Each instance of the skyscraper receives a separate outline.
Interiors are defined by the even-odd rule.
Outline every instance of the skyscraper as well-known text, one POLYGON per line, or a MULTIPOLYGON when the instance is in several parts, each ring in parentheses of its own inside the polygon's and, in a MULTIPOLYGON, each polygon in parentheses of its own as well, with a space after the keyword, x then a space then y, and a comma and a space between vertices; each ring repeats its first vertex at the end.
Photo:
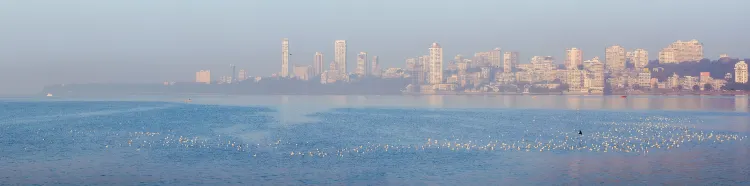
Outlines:
POLYGON ((237 80, 239 81, 243 81, 247 79, 247 74, 246 70, 242 69, 240 69, 238 75, 237 80))
POLYGON ((412 78, 412 83, 416 85, 419 85, 424 84, 425 76, 424 78, 424 73, 422 72, 423 68, 421 62, 420 64, 421 58, 420 56, 419 58, 420 59, 418 62, 418 58, 410 58, 406 59, 406 69, 409 71, 412 78))
POLYGON ((367 53, 365 52, 360 52, 357 57, 357 65, 355 73, 356 74, 361 77, 364 77, 369 75, 369 71, 367 57, 367 53))
POLYGON ((231 77, 230 75, 231 79, 231 82, 236 82, 237 80, 236 73, 237 75, 236 70, 236 66, 232 64, 230 64, 231 69, 232 73, 231 77))
POLYGON ((734 67, 735 73, 735 82, 738 83, 743 83, 743 84, 748 82, 748 65, 744 62, 746 61, 739 61, 739 62, 735 64, 735 69, 734 67))
POLYGON ((320 52, 316 52, 315 56, 314 57, 313 70, 313 74, 314 76, 318 76, 322 74, 324 70, 324 65, 323 60, 324 62, 323 54, 320 52))
POLYGON ((429 83, 435 85, 433 84, 438 84, 442 83, 443 75, 443 50, 439 44, 437 43, 433 43, 431 47, 430 49, 429 47, 430 54, 429 65, 430 63, 428 78, 429 76, 429 83))
POLYGON ((503 68, 503 72, 508 73, 514 72, 513 71, 513 69, 518 62, 518 52, 505 52, 504 55, 503 68))
POLYGON ((624 48, 618 45, 612 45, 614 46, 607 47, 605 50, 605 65, 606 69, 613 70, 624 70, 625 68, 626 57, 626 53, 624 48))
POLYGON ((282 60, 280 76, 284 78, 285 78, 289 76, 289 66, 288 62, 289 58, 289 47, 288 38, 283 38, 282 43, 282 60))
POLYGON ((379 61, 379 60, 378 56, 374 56, 372 57, 371 66, 371 75, 378 77, 380 76, 381 72, 379 61))
POLYGON ((644 49, 642 49, 638 48, 640 49, 635 49, 632 53, 632 57, 630 60, 634 65, 635 69, 640 69, 644 68, 648 65, 649 61, 649 57, 648 53, 649 52, 644 49))
POLYGON ((347 74, 347 69, 346 58, 347 48, 346 41, 344 40, 336 40, 335 43, 335 48, 334 61, 339 69, 339 73, 343 74, 347 74))
POLYGON ((495 48, 495 49, 489 52, 489 54, 488 58, 492 67, 495 68, 503 68, 503 62, 501 56, 502 58, 501 48, 495 48))
POLYGON ((421 73, 419 76, 421 79, 421 83, 425 84, 429 84, 429 79, 430 65, 431 67, 430 61, 430 57, 429 55, 425 55, 421 57, 418 57, 418 63, 420 66, 418 67, 421 67, 421 73))
POLYGON ((578 69, 578 65, 582 65, 583 59, 583 53, 580 49, 576 48, 570 48, 566 50, 566 52, 565 65, 566 69, 578 69))

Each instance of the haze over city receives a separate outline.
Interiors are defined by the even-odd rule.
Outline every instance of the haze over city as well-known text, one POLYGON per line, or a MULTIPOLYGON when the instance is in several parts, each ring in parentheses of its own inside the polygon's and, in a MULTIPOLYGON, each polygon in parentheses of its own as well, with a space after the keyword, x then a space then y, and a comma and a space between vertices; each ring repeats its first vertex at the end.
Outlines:
POLYGON ((750 19, 743 10, 750 5, 748 1, 593 1, 430 1, 422 0, 396 1, 390 0, 370 1, 327 0, 323 1, 114 1, 72 0, 68 1, 0 1, 0 88, 0 94, 23 94, 39 92, 44 85, 70 83, 156 83, 164 81, 193 81, 196 70, 209 69, 216 73, 230 73, 229 64, 233 64, 254 76, 268 76, 279 71, 281 38, 289 38, 289 64, 311 65, 316 51, 324 54, 326 67, 333 58, 335 40, 347 40, 348 70, 353 71, 358 52, 366 52, 371 56, 378 56, 382 67, 403 67, 405 59, 428 54, 431 43, 438 42, 442 46, 445 60, 457 54, 468 56, 498 47, 506 51, 519 52, 520 63, 528 63, 531 56, 555 56, 557 64, 562 64, 566 48, 576 47, 585 50, 583 58, 604 57, 605 48, 612 45, 620 45, 628 49, 641 48, 651 51, 649 59, 656 60, 658 51, 675 41, 696 39, 703 43, 705 58, 717 59, 721 53, 741 59, 748 57, 750 37, 746 33, 750 19))

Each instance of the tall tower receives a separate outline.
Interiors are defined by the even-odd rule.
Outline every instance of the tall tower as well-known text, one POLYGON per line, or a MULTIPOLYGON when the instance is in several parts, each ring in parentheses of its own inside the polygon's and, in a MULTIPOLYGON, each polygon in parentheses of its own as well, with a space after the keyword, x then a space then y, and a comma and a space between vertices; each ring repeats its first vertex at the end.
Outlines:
POLYGON ((243 69, 240 69, 238 74, 238 78, 237 81, 240 82, 246 80, 248 76, 247 75, 247 71, 243 69))
POLYGON ((355 73, 359 76, 362 77, 368 76, 369 75, 369 71, 367 59, 367 53, 365 52, 360 52, 357 57, 357 65, 355 73))
POLYGON ((605 50, 605 65, 606 69, 613 70, 624 70, 625 68, 626 57, 626 53, 624 48, 618 45, 614 45, 614 46, 607 47, 605 50))
POLYGON ((339 69, 340 74, 347 74, 347 69, 346 58, 347 48, 346 41, 344 40, 336 40, 335 43, 335 47, 334 52, 335 50, 334 57, 334 61, 339 69))
POLYGON ((429 84, 429 74, 431 65, 430 62, 430 56, 428 55, 423 55, 422 57, 418 57, 418 62, 421 66, 421 74, 419 75, 421 79, 420 81, 424 84, 429 84))
POLYGON ((371 75, 378 77, 380 76, 381 72, 381 71, 379 63, 379 58, 378 56, 374 56, 372 57, 371 66, 371 75))
POLYGON ((313 70, 314 76, 318 76, 321 75, 324 70, 323 55, 321 52, 316 52, 315 56, 314 57, 313 70))
POLYGON ((489 57, 488 57, 492 67, 495 68, 503 68, 503 62, 501 56, 502 58, 501 48, 495 48, 495 49, 489 52, 489 57))
POLYGON ((236 66, 232 64, 230 64, 231 69, 232 73, 231 78, 231 82, 235 82, 237 81, 236 74, 236 66))
POLYGON ((580 49, 576 48, 570 48, 566 50, 566 54, 565 65, 566 69, 577 69, 578 65, 582 65, 583 61, 583 53, 580 49))
POLYGON ((735 64, 735 69, 734 67, 735 73, 735 83, 743 83, 743 84, 748 82, 748 65, 744 62, 746 61, 739 61, 739 62, 735 64))
POLYGON ((282 43, 282 60, 280 76, 284 78, 287 78, 289 75, 289 66, 288 62, 289 58, 289 47, 288 38, 283 38, 282 43))
POLYGON ((513 68, 518 64, 518 52, 505 52, 504 55, 503 68, 503 72, 508 73, 509 73, 513 72, 513 68))
POLYGON ((439 44, 437 43, 433 43, 431 47, 430 49, 429 47, 430 54, 429 65, 430 63, 429 73, 428 78, 429 76, 429 83, 432 84, 438 84, 442 83, 443 75, 443 50, 439 44))

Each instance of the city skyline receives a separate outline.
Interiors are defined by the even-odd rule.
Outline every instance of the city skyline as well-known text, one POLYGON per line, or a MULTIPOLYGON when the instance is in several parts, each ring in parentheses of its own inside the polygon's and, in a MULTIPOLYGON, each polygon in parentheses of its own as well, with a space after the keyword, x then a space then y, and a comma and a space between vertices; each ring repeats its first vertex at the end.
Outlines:
MULTIPOLYGON (((657 51, 661 54, 654 59, 650 58, 648 51, 642 48, 634 48, 630 49, 617 45, 612 45, 605 48, 603 53, 604 63, 608 70, 624 70, 628 63, 632 63, 637 68, 643 68, 651 61, 664 59, 664 53, 669 53, 671 57, 666 60, 659 63, 676 63, 692 61, 699 61, 703 59, 715 59, 709 57, 703 56, 703 50, 702 43, 696 39, 692 39, 689 41, 678 40, 657 51), (692 45, 698 45, 698 49, 692 51, 697 54, 688 53, 672 54, 672 51, 679 50, 674 47, 682 45, 689 42, 692 45), (681 57, 678 59, 684 61, 675 61, 674 56, 684 56, 691 55, 686 57, 681 57)), ((346 74, 354 73, 363 77, 374 73, 372 68, 377 60, 369 60, 367 52, 359 52, 354 63, 354 69, 349 69, 348 61, 346 57, 348 54, 346 40, 334 40, 334 46, 335 56, 333 61, 339 70, 346 74)), ((507 51, 503 52, 500 47, 487 52, 475 52, 474 56, 491 67, 500 69, 506 72, 515 68, 515 65, 522 64, 533 64, 536 56, 532 56, 527 60, 519 59, 520 52, 514 51, 507 51)), ((566 57, 561 61, 556 59, 555 56, 547 55, 544 57, 551 57, 553 64, 562 65, 567 69, 577 68, 577 66, 582 65, 588 60, 584 59, 584 51, 576 47, 565 48, 566 57)), ((315 52, 311 65, 313 74, 319 74, 316 69, 321 69, 320 73, 326 70, 321 66, 324 62, 322 52, 315 52)), ((282 70, 288 69, 289 61, 288 63, 289 49, 288 38, 282 38, 282 70)), ((430 50, 435 47, 440 48, 440 65, 444 66, 446 61, 442 61, 442 49, 437 43, 432 43, 430 50)), ((280 77, 289 77, 283 73, 261 74, 257 74, 258 77, 276 75, 280 77)), ((397 64, 394 66, 389 66, 389 68, 407 68, 407 64, 397 64)), ((424 57, 428 60, 433 60, 432 51, 428 51, 428 55, 420 56, 424 57)), ((457 62, 462 60, 462 54, 457 54, 455 59, 451 62, 457 62)), ((305 65, 309 62, 303 61, 298 63, 291 63, 294 65, 305 65)), ((716 58, 733 57, 723 53, 716 58)), ((423 69, 429 70, 431 66, 437 65, 431 63, 423 69)), ((595 56, 591 59, 599 60, 600 56, 595 56)), ((378 56, 373 56, 373 59, 378 59, 378 56)), ((738 59, 745 59, 740 57, 735 57, 738 59)))
POLYGON ((671 0, 643 3, 599 1, 562 2, 506 1, 482 1, 438 2, 419 0, 404 2, 388 0, 375 2, 331 0, 290 4, 278 2, 205 2, 183 3, 176 1, 142 2, 107 2, 88 0, 78 0, 82 3, 61 3, 54 1, 45 1, 56 6, 46 6, 40 1, 9 1, 0 6, 0 24, 6 25, 0 35, 0 67, 7 78, 0 79, 1 94, 37 92, 43 85, 69 83, 145 83, 159 81, 188 81, 194 78, 191 73, 201 69, 212 69, 212 74, 230 74, 227 64, 234 64, 249 75, 258 76, 280 71, 278 52, 279 38, 289 38, 291 42, 289 64, 308 63, 316 51, 326 54, 325 67, 336 56, 330 41, 347 40, 347 50, 351 51, 346 60, 355 61, 357 52, 365 51, 372 55, 378 55, 382 67, 400 66, 404 59, 419 55, 428 55, 424 45, 437 41, 445 47, 444 56, 447 61, 459 53, 470 59, 472 54, 500 47, 504 51, 519 51, 519 63, 526 63, 533 56, 554 56, 559 63, 564 56, 564 48, 575 47, 584 51, 583 60, 598 56, 604 60, 604 47, 617 44, 629 50, 638 47, 649 51, 650 59, 654 59, 660 50, 676 40, 698 39, 705 44, 704 56, 713 60, 725 52, 732 57, 746 57, 750 47, 743 43, 750 37, 740 31, 748 28, 742 7, 747 7, 750 3, 743 1, 696 2, 671 0), (721 14, 694 13, 703 10, 721 10, 721 14), (605 7, 618 7, 624 11, 613 11, 605 7), (287 10, 280 16, 275 10, 287 10), (427 11, 441 13, 428 15, 427 11), (138 72, 139 76, 132 76, 132 72, 138 72), (366 13, 358 11, 365 7, 366 13))

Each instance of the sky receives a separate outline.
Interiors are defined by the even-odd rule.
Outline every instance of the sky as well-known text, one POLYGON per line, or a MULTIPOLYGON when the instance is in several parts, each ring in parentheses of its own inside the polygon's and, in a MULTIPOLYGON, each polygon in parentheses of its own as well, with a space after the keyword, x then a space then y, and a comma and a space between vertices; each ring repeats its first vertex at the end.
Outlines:
POLYGON ((532 56, 553 56, 562 64, 566 48, 575 47, 584 50, 584 58, 603 57, 606 46, 621 45, 627 49, 642 48, 648 50, 651 59, 657 58, 658 51, 675 41, 697 39, 703 43, 705 56, 715 60, 722 52, 738 58, 750 58, 750 1, 744 0, 605 0, 297 0, 67 0, 0 0, 0 95, 39 93, 44 85, 80 83, 159 83, 165 81, 193 81, 197 70, 210 69, 213 76, 230 75, 230 63, 248 71, 250 76, 267 76, 280 71, 282 38, 290 38, 290 64, 312 65, 314 52, 323 52, 326 64, 333 60, 334 40, 347 39, 349 69, 353 71, 357 53, 364 51, 379 56, 383 67, 403 67, 406 58, 428 54, 431 43, 438 42, 443 47, 445 63, 457 54, 472 56, 475 52, 486 51, 499 47, 504 51, 520 52, 521 63, 527 63, 532 56))

